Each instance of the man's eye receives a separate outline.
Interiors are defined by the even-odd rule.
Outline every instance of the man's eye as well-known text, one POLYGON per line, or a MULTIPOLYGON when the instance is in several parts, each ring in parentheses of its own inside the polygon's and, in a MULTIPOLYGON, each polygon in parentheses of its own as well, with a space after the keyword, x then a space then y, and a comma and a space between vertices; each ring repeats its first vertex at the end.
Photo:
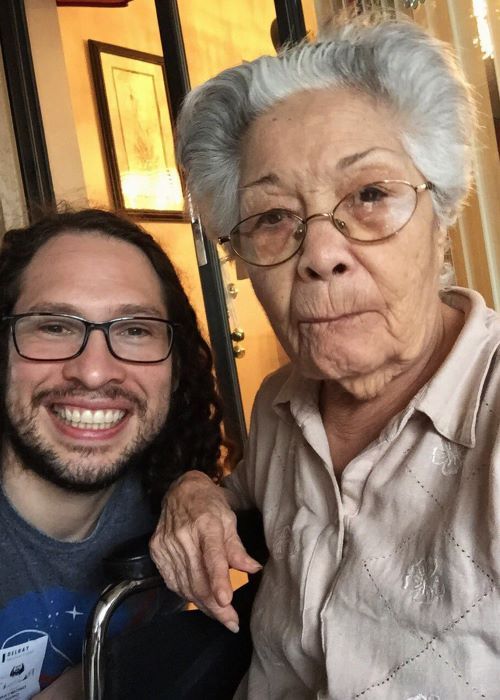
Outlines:
POLYGON ((138 326, 130 326, 123 329, 122 332, 125 335, 131 337, 146 337, 151 335, 150 331, 146 328, 138 326))
POLYGON ((51 335, 63 335, 71 333, 71 329, 60 324, 51 323, 48 323, 38 326, 38 330, 39 332, 51 335))

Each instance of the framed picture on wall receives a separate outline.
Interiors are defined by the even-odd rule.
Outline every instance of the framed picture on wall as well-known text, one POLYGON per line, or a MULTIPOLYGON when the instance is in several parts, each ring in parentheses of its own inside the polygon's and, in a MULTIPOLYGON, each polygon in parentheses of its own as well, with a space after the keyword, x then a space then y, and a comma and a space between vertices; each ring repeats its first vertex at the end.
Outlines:
POLYGON ((146 219, 183 220, 184 205, 181 181, 175 165, 173 131, 163 57, 91 40, 88 44, 94 85, 113 202, 116 208, 124 209, 132 215, 146 219))

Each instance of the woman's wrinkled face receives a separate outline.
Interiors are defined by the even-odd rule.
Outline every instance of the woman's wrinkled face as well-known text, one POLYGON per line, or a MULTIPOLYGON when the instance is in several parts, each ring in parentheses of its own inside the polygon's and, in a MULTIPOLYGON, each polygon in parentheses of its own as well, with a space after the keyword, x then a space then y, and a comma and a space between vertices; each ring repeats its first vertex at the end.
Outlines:
MULTIPOLYGON (((392 376, 419 357, 435 331, 439 309, 437 290, 443 251, 443 242, 434 216, 430 194, 426 191, 418 195, 417 207, 411 219, 396 236, 370 245, 361 245, 346 238, 325 218, 311 220, 302 248, 287 262, 268 268, 247 265, 251 281, 276 333, 291 358, 306 376, 349 383, 377 373, 392 376)), ((399 137, 398 123, 388 109, 365 96, 346 90, 318 90, 296 94, 280 103, 253 122, 244 140, 240 197, 242 218, 274 208, 285 208, 304 218, 313 214, 330 212, 342 197, 368 183, 386 179, 405 180, 416 186, 426 181, 406 154, 399 137)))

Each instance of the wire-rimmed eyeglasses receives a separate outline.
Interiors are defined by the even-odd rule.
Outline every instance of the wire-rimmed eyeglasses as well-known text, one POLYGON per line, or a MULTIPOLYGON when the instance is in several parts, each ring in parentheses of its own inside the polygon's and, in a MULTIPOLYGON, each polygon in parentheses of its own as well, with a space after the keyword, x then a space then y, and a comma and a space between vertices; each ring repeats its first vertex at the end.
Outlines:
POLYGON ((390 238, 399 232, 411 219, 416 209, 420 192, 435 189, 430 181, 417 185, 401 180, 381 180, 364 185, 343 197, 329 213, 317 213, 304 218, 287 209, 276 208, 247 217, 238 223, 227 236, 219 237, 218 242, 222 244, 229 242, 234 252, 246 262, 256 266, 274 266, 287 261, 299 251, 307 233, 308 225, 313 219, 328 218, 338 231, 351 241, 362 244, 371 244, 390 238))
POLYGON ((91 322, 83 318, 67 314, 54 314, 46 312, 30 312, 3 317, 2 320, 10 324, 14 345, 18 354, 25 359, 37 361, 56 361, 69 360, 77 357, 83 353, 93 330, 101 330, 104 334, 108 349, 112 356, 120 360, 133 363, 153 364, 166 360, 171 352, 174 334, 174 327, 178 325, 168 320, 144 316, 122 317, 99 323, 91 322))

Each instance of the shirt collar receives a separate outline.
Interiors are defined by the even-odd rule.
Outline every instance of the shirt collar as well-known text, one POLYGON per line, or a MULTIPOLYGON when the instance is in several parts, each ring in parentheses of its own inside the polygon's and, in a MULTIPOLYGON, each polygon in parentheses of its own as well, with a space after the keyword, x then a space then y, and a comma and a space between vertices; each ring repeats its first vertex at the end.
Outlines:
POLYGON ((500 316, 486 306, 482 296, 473 290, 455 287, 442 290, 441 297, 445 304, 465 312, 466 320, 464 326, 450 353, 440 368, 419 393, 415 405, 416 409, 426 414, 432 421, 436 430, 448 439, 467 447, 474 447, 476 420, 481 401, 482 390, 494 356, 500 345, 500 316))
POLYGON ((303 423, 306 416, 312 414, 318 414, 319 410, 319 394, 321 383, 320 381, 304 377, 293 365, 289 365, 289 373, 273 401, 273 406, 276 412, 283 418, 291 414, 299 424, 303 423), (289 413, 285 407, 289 403, 289 413))

